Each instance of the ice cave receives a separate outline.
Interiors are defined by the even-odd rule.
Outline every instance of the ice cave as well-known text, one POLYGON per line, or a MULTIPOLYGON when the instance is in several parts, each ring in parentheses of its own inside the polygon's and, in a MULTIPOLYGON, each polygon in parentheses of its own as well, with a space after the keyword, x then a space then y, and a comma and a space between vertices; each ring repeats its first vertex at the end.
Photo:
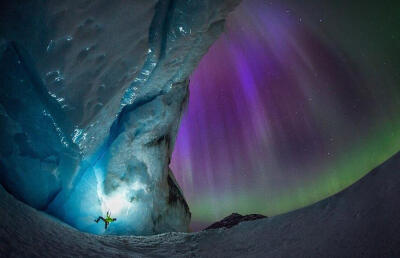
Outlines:
POLYGON ((95 0, 54 1, 42 0, 23 1, 3 0, 0 6, 0 257, 330 257, 400 257, 400 85, 400 5, 399 1, 291 0, 95 0))

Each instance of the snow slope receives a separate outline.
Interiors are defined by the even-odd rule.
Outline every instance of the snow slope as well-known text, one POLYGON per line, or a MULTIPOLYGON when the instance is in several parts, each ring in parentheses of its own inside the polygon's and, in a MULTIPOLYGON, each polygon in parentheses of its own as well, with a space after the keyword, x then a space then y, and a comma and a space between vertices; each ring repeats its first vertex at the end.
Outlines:
POLYGON ((142 237, 131 236, 99 236, 80 232, 18 201, 0 187, 0 256, 21 257, 72 257, 81 256, 110 257, 114 256, 123 257, 400 257, 400 179, 399 175, 400 163, 400 152, 388 161, 342 192, 308 207, 286 214, 264 219, 242 223, 230 229, 220 229, 191 233, 166 233, 158 235, 142 237))

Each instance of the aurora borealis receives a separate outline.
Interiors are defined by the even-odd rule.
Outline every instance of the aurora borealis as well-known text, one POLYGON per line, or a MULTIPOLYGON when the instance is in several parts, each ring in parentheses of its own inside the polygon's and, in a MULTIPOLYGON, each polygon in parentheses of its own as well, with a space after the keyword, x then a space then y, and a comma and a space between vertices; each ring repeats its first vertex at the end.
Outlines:
POLYGON ((337 192, 351 184, 400 150, 400 57, 400 28, 399 4, 395 6, 384 0, 379 3, 369 1, 309 1, 306 6, 299 1, 275 1, 245 0, 228 19, 225 32, 203 58, 198 67, 191 76, 189 105, 181 123, 172 160, 171 167, 189 203, 194 223, 208 223, 234 212, 244 213, 261 213, 269 216, 292 210, 313 203, 337 192))

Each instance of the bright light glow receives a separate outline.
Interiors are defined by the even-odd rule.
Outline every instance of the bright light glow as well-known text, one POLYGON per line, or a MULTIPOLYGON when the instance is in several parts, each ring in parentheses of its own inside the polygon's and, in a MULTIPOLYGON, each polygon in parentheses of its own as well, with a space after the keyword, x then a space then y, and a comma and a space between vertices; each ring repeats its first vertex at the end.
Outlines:
POLYGON ((96 173, 97 183, 97 194, 101 203, 101 209, 103 214, 106 214, 109 210, 113 216, 119 216, 124 213, 125 217, 128 215, 132 208, 135 208, 137 204, 136 201, 132 201, 131 195, 133 191, 137 191, 141 189, 147 192, 146 186, 140 182, 136 181, 129 187, 125 186, 121 186, 116 189, 111 195, 106 195, 103 190, 103 186, 101 182, 103 182, 103 170, 96 167, 95 169, 96 173))
POLYGON ((111 196, 104 195, 100 196, 100 199, 102 203, 102 210, 104 214, 108 211, 109 211, 114 215, 118 216, 119 215, 125 210, 126 210, 126 214, 128 214, 130 209, 133 204, 133 203, 129 202, 127 198, 127 192, 125 188, 123 191, 119 191, 114 194, 111 196))

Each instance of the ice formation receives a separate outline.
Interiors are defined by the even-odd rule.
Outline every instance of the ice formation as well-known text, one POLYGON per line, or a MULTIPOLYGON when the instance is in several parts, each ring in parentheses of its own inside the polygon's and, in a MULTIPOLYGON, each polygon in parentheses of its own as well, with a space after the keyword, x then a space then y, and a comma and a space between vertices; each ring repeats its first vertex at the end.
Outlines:
POLYGON ((188 94, 188 77, 202 56, 223 29, 224 19, 239 1, 235 0, 216 1, 212 0, 170 0, 106 1, 82 1, 38 1, 2 3, 0 8, 0 183, 17 198, 38 209, 44 210, 83 231, 99 234, 149 234, 171 231, 186 231, 190 220, 190 210, 168 166, 181 116, 188 94), (96 217, 109 211, 119 219, 105 231, 103 226, 92 222, 96 217))

